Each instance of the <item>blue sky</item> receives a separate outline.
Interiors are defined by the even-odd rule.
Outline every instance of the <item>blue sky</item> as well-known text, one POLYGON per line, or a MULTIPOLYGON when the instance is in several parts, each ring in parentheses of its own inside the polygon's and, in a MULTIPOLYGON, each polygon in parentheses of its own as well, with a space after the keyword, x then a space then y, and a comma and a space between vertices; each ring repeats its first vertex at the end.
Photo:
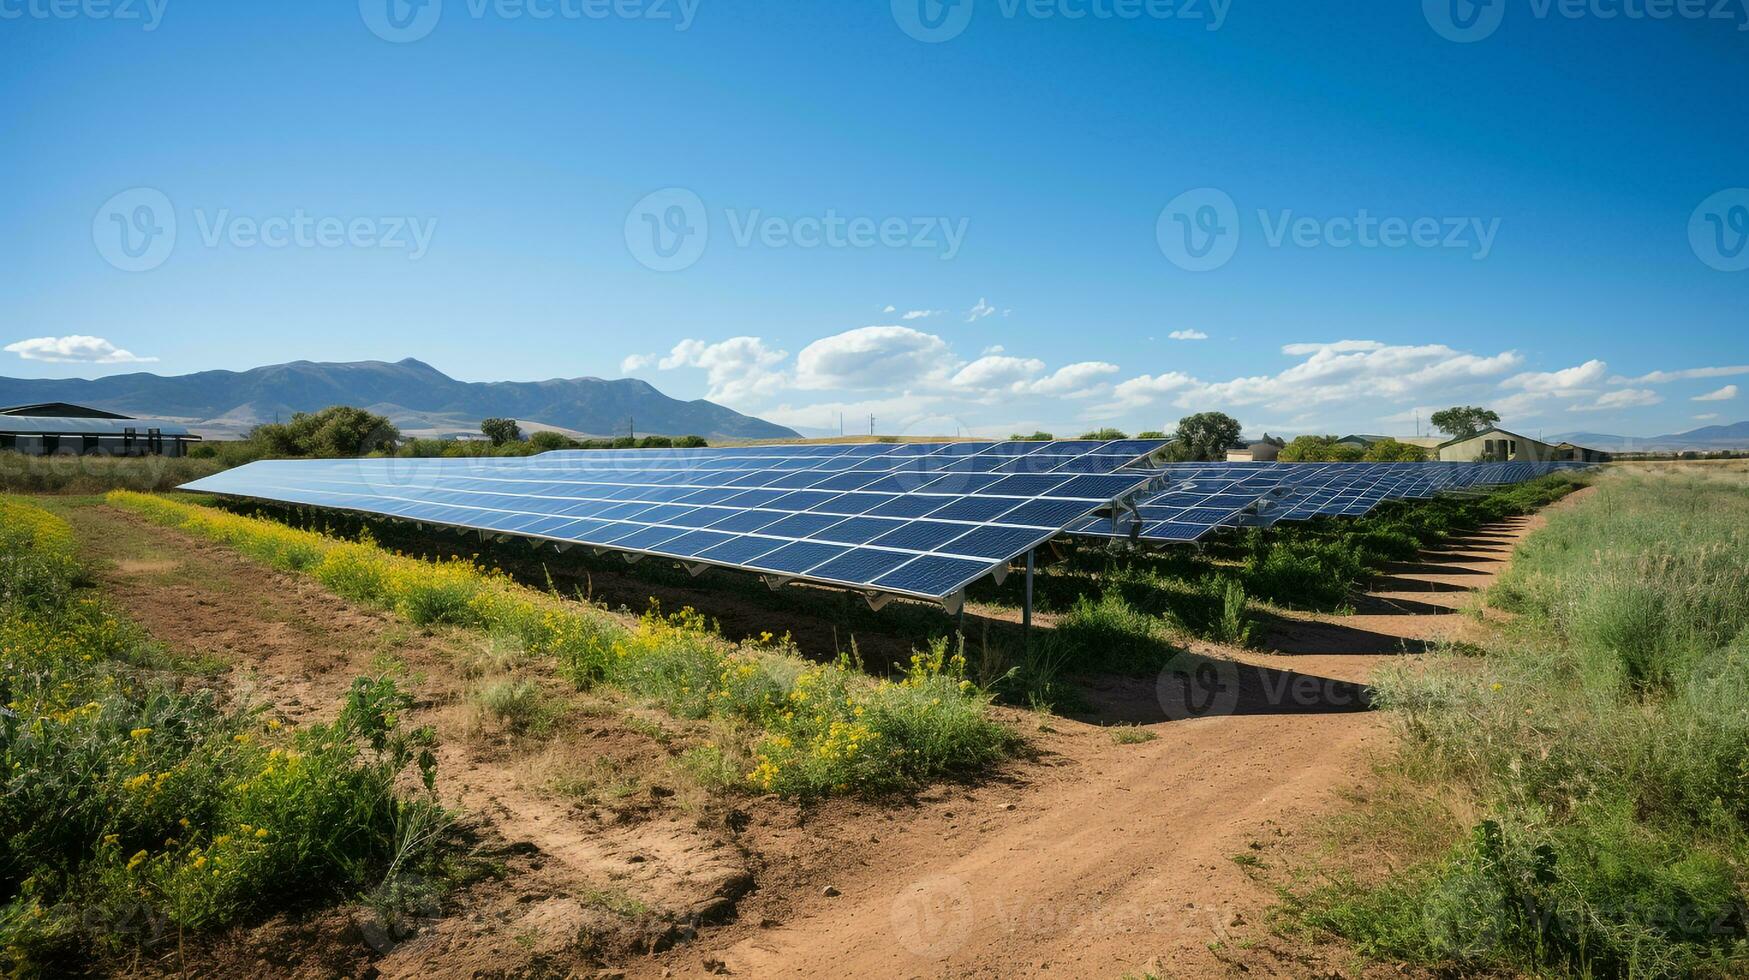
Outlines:
POLYGON ((635 375, 680 398, 706 397, 785 423, 900 432, 1166 427, 1189 410, 1225 409, 1254 431, 1413 431, 1415 416, 1452 403, 1492 404, 1523 431, 1653 434, 1749 418, 1736 388, 1749 385, 1749 86, 1749 13, 1743 4, 1525 0, 1310 4, 1219 0, 906 0, 796 4, 674 0, 380 0, 238 5, 210 0, 0 0, 0 82, 4 82, 0 268, 0 374, 35 377, 236 369, 289 360, 421 359, 468 381, 635 375))

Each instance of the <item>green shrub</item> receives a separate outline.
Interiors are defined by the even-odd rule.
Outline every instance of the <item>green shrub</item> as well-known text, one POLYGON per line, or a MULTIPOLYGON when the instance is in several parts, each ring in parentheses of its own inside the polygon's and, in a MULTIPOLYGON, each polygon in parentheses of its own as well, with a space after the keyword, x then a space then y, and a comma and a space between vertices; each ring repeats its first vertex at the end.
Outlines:
POLYGON ((58 972, 80 959, 173 940, 179 930, 216 928, 305 902, 330 900, 380 882, 398 858, 403 871, 423 868, 433 849, 429 834, 409 849, 403 831, 410 824, 437 826, 441 814, 429 795, 434 773, 425 733, 405 733, 395 719, 412 703, 389 682, 360 682, 335 723, 291 732, 257 708, 229 706, 211 689, 165 672, 143 634, 79 591, 70 531, 64 523, 35 507, 0 498, 0 799, 0 966, 11 972, 58 972), (402 771, 416 764, 424 777, 427 795, 402 797, 394 788, 402 771))
POLYGON ((387 609, 413 622, 478 628, 534 656, 550 657, 561 674, 580 687, 608 684, 686 719, 719 719, 752 729, 742 752, 748 760, 745 786, 795 795, 889 790, 946 774, 971 772, 1010 750, 1007 730, 989 718, 990 695, 965 678, 963 657, 947 657, 939 643, 918 659, 902 682, 874 682, 846 665, 814 665, 799 657, 786 639, 763 637, 737 646, 690 608, 666 616, 654 606, 629 628, 598 608, 531 591, 470 561, 429 562, 387 552, 368 539, 349 542, 263 520, 148 495, 117 493, 109 501, 163 523, 213 538, 278 567, 310 574, 332 591, 359 603, 387 609))
MULTIPOLYGON (((1301 921, 1355 938, 1367 951, 1475 972, 1500 971, 1604 977, 1740 976, 1749 970, 1749 935, 1743 913, 1749 898, 1749 731, 1749 496, 1740 477, 1613 475, 1600 479, 1589 500, 1558 512, 1523 544, 1489 598, 1520 613, 1518 621, 1478 657, 1442 656, 1419 668, 1385 669, 1374 676, 1376 703, 1391 712, 1406 736, 1397 768, 1457 787, 1463 813, 1480 813, 1467 840, 1379 885, 1344 882, 1296 896, 1290 908, 1301 921)), ((1564 492, 1551 484, 1518 488, 1472 505, 1472 512, 1492 516, 1564 492)))

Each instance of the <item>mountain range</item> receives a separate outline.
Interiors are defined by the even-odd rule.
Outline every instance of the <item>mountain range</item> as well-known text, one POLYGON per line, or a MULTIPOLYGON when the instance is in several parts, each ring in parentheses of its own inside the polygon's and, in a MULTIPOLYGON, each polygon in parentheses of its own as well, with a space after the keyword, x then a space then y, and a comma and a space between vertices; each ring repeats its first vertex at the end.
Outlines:
POLYGON ((461 382, 414 358, 394 362, 320 363, 301 361, 241 371, 210 371, 170 377, 140 372, 94 379, 0 379, 0 405, 64 401, 134 416, 180 421, 208 438, 236 438, 259 424, 336 405, 354 405, 388 417, 407 435, 437 437, 478 433, 482 418, 515 417, 529 430, 552 429, 579 436, 658 435, 697 435, 719 439, 795 438, 795 431, 705 400, 674 400, 641 380, 584 377, 533 382, 461 382))
POLYGON ((1686 432, 1650 437, 1634 437, 1592 432, 1574 432, 1545 437, 1544 441, 1555 443, 1566 441, 1579 445, 1611 452, 1661 452, 1695 450, 1700 451, 1749 448, 1749 420, 1732 424, 1707 426, 1686 432))

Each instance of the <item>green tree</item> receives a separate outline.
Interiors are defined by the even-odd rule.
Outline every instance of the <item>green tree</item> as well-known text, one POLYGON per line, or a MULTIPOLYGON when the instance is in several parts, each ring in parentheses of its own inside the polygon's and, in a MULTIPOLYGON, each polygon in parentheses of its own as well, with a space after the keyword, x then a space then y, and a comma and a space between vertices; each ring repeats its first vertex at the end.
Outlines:
POLYGON ((1283 462, 1346 462, 1361 461, 1366 453, 1360 447, 1338 443, 1335 436, 1321 436, 1307 435, 1298 437, 1280 451, 1279 460, 1283 462))
POLYGON ((399 430, 384 417, 351 406, 335 406, 313 413, 297 413, 287 423, 272 423, 259 426, 251 433, 250 440, 263 456, 337 458, 355 457, 373 453, 394 452, 400 439, 399 430))
POLYGON ((1136 439, 1165 439, 1169 438, 1168 434, 1163 431, 1155 430, 1148 430, 1137 433, 1136 439))
POLYGON ((500 446, 519 441, 521 437, 521 430, 515 419, 507 418, 487 418, 481 422, 481 431, 491 442, 495 446, 500 446))
POLYGON ((537 452, 545 452, 580 448, 581 444, 574 439, 561 433, 552 431, 540 431, 532 434, 528 440, 530 447, 537 452))
POLYGON ((1184 461, 1222 461, 1226 459, 1227 450, 1239 440, 1241 429, 1239 421, 1221 412, 1203 412, 1180 419, 1174 437, 1174 457, 1184 461))
POLYGON ((1129 437, 1123 432, 1115 428, 1103 428, 1082 434, 1079 439, 1088 440, 1099 440, 1104 441, 1121 440, 1129 437))
POLYGON ((675 448, 704 448, 708 446, 708 442, 704 437, 696 435, 685 435, 678 437, 674 437, 673 444, 675 448))
POLYGON ((1052 441, 1056 438, 1053 434, 1042 431, 1035 431, 1032 435, 1019 434, 1017 433, 1010 436, 1010 441, 1052 441))
POLYGON ((1426 450, 1421 447, 1387 438, 1376 442, 1366 448, 1362 458, 1369 462, 1425 462, 1427 458, 1426 450))
POLYGON ((1459 406, 1450 408, 1433 413, 1429 419, 1434 427, 1455 439, 1471 437, 1500 421, 1498 413, 1488 409, 1472 406, 1459 406))

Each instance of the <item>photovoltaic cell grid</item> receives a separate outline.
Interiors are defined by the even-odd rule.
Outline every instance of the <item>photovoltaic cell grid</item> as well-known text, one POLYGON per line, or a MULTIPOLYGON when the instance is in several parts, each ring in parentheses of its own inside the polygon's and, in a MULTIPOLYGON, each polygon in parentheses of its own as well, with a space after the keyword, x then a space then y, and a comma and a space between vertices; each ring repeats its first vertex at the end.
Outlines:
POLYGON ((1086 516, 1159 480, 1151 469, 1124 469, 1165 446, 1158 440, 821 445, 705 449, 554 452, 526 458, 261 461, 188 484, 186 490, 345 510, 434 524, 675 559, 697 566, 720 566, 865 590, 941 601, 1086 516))
POLYGON ((1122 512, 1087 519, 1071 527, 1072 534, 1107 537, 1126 537, 1164 543, 1193 543, 1224 527, 1269 526, 1281 520, 1303 520, 1319 516, 1363 516, 1390 499, 1426 499, 1443 492, 1522 482, 1556 471, 1583 467, 1575 462, 1526 462, 1502 463, 1262 463, 1240 464, 1212 463, 1173 464, 1153 471, 1168 482, 1162 491, 1140 497, 1133 515, 1122 512))

